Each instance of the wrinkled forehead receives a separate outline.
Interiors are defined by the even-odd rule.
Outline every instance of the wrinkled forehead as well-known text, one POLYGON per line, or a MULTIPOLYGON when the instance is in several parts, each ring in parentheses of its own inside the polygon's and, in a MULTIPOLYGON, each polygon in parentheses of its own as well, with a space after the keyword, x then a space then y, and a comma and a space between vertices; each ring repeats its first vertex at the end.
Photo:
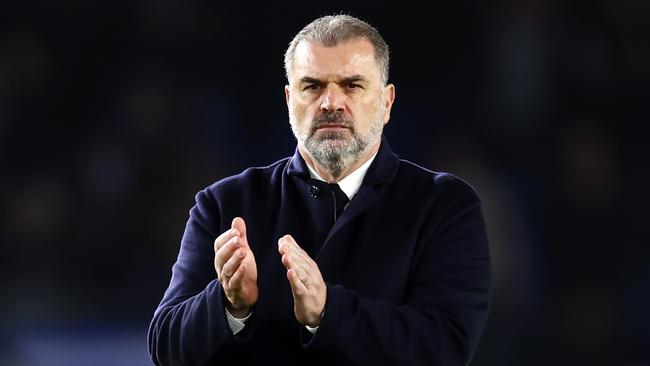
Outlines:
POLYGON ((354 75, 361 75, 371 81, 380 80, 380 72, 378 63, 376 61, 374 49, 371 43, 365 39, 361 38, 354 39, 342 42, 332 47, 327 47, 320 43, 312 41, 303 41, 298 44, 295 51, 292 70, 292 79, 297 80, 306 76, 323 80, 329 80, 345 78, 354 75))

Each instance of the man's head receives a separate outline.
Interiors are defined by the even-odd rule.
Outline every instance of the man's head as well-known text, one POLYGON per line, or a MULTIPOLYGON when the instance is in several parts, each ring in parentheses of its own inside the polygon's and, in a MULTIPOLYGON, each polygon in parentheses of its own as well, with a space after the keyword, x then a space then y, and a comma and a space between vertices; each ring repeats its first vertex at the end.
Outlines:
POLYGON ((285 68, 289 84, 285 88, 291 126, 301 151, 327 170, 332 177, 337 180, 369 157, 377 149, 384 125, 388 122, 394 97, 394 85, 387 85, 388 71, 388 47, 379 33, 372 26, 351 16, 338 15, 319 18, 308 25, 295 36, 285 54, 285 68))

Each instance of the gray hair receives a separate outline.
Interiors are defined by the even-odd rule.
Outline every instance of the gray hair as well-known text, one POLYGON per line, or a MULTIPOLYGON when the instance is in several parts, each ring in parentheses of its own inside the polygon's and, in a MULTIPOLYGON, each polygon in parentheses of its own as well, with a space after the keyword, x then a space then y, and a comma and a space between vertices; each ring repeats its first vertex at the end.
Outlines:
POLYGON ((307 25, 294 37, 285 53, 284 61, 285 73, 288 81, 289 79, 289 72, 292 68, 296 49, 299 43, 303 41, 314 41, 322 44, 327 47, 333 47, 344 41, 359 38, 363 38, 369 41, 373 46, 375 53, 375 59, 379 67, 383 84, 386 85, 388 81, 389 69, 389 48, 383 38, 376 29, 369 24, 357 18, 347 15, 340 14, 321 17, 313 21, 307 25))

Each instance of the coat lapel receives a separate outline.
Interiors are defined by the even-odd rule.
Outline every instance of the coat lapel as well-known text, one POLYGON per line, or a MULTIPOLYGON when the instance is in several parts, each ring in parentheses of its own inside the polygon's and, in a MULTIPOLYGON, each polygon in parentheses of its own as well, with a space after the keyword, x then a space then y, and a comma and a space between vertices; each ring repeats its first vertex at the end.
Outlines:
MULTIPOLYGON (((399 157, 393 153, 386 139, 383 135, 378 153, 368 170, 358 191, 349 204, 341 216, 334 224, 327 235, 326 239, 318 252, 314 257, 315 260, 324 252, 332 249, 332 245, 346 245, 347 243, 337 241, 336 238, 341 229, 352 223, 355 219, 369 208, 379 197, 379 189, 383 186, 392 182, 397 172, 399 164, 399 157)), ((284 174, 296 176, 303 180, 309 179, 310 175, 306 163, 296 147, 294 155, 289 161, 284 174)))
POLYGON ((368 170, 358 191, 344 211, 340 218, 334 224, 320 250, 316 257, 317 258, 334 243, 334 239, 341 229, 350 224, 376 201, 379 196, 378 190, 384 185, 389 184, 394 178, 397 172, 399 162, 399 158, 392 151, 385 137, 382 134, 382 139, 380 148, 375 159, 368 170))
POLYGON ((377 192, 371 187, 361 186, 359 190, 341 216, 335 223, 329 232, 326 239, 315 258, 318 258, 324 250, 326 250, 331 240, 341 229, 347 225, 368 208, 377 198, 377 192))

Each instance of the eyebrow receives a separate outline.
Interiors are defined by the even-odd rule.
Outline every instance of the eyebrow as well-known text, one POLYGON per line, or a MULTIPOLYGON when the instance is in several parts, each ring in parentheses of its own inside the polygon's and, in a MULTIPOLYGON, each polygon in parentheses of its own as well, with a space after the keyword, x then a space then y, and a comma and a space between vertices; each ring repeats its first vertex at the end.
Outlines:
MULTIPOLYGON (((349 77, 343 78, 342 80, 335 82, 338 84, 346 84, 360 82, 368 82, 367 78, 362 75, 357 74, 349 77)), ((319 84, 325 84, 325 82, 321 80, 312 77, 306 76, 300 79, 301 84, 302 83, 319 84)))

